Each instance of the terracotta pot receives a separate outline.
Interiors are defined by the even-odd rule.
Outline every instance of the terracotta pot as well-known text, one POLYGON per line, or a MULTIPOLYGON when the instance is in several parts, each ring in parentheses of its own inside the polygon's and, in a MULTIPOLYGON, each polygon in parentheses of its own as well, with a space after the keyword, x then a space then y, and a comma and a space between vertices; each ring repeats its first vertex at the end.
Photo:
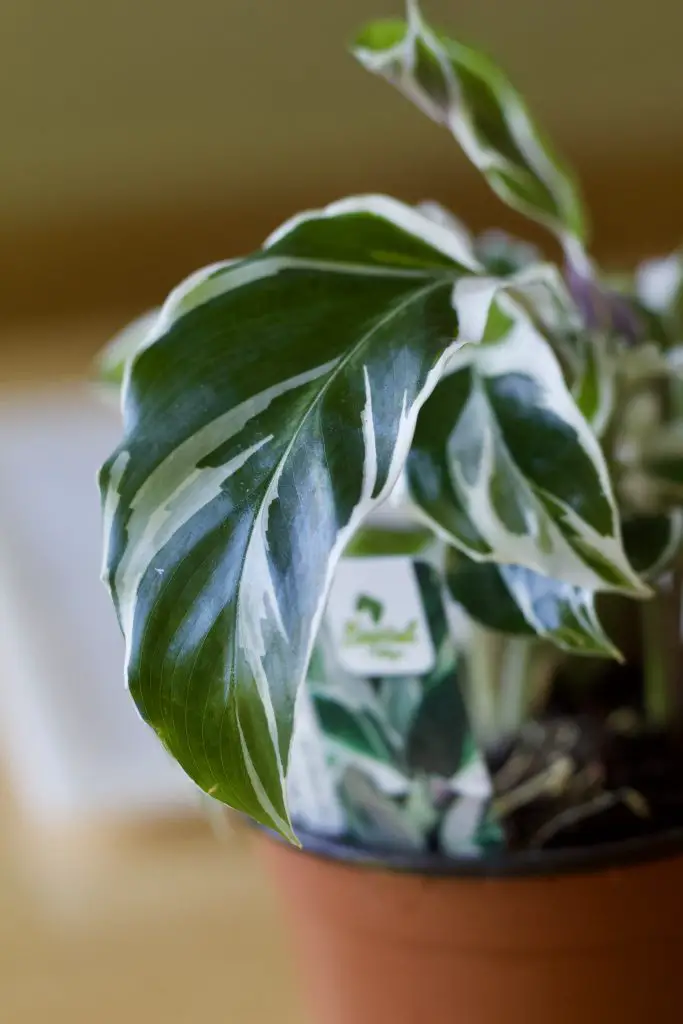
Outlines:
POLYGON ((344 847, 323 847, 322 856, 294 850, 267 836, 260 837, 262 853, 284 897, 302 959, 302 975, 317 1024, 651 1024, 679 1024, 683 1019, 683 839, 677 835, 655 845, 636 843, 592 852, 588 862, 586 852, 510 857, 497 861, 423 863, 423 874, 348 861, 344 847))

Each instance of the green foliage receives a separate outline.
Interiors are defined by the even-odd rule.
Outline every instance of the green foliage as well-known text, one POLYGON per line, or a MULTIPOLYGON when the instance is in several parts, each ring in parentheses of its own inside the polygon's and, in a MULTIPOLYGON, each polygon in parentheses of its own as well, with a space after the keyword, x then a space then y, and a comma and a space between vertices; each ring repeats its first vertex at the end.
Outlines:
POLYGON ((583 606, 592 605, 590 594, 599 589, 615 589, 636 595, 644 593, 642 584, 631 568, 622 546, 619 520, 603 452, 567 388, 551 348, 529 318, 519 312, 506 335, 493 343, 466 348, 426 405, 420 417, 407 466, 412 495, 442 535, 475 560, 515 564, 586 591, 583 606))
POLYGON ((573 653, 618 658, 620 654, 605 634, 597 618, 594 603, 595 594, 587 590, 533 571, 522 566, 473 561, 463 554, 454 552, 449 559, 447 581, 452 597, 475 619, 492 630, 513 635, 536 635, 550 641, 561 649, 573 653))
MULTIPOLYGON (((105 576, 126 638, 126 679, 141 714, 201 789, 295 840, 285 785, 297 698, 307 673, 336 565, 345 549, 362 555, 383 539, 357 530, 406 474, 416 523, 406 536, 404 555, 422 551, 432 531, 455 548, 447 573, 452 594, 473 621, 514 639, 507 651, 523 670, 527 639, 536 637, 567 652, 617 656, 594 612, 596 595, 605 591, 641 598, 680 557, 680 511, 683 506, 683 274, 680 256, 646 267, 617 288, 585 254, 586 217, 573 176, 558 160, 514 87, 488 57, 426 25, 412 1, 405 21, 375 22, 360 34, 354 51, 364 66, 390 81, 451 133, 499 197, 557 233, 567 255, 565 277, 517 239, 473 239, 452 215, 431 203, 415 209, 381 195, 356 197, 292 218, 252 256, 201 270, 172 292, 162 309, 124 331, 100 362, 101 377, 114 392, 123 384, 123 438, 101 472, 105 527, 105 576)), ((406 842, 422 841, 434 810, 420 780, 412 789, 413 818, 387 803, 376 775, 358 774, 358 762, 382 764, 403 779, 421 771, 453 772, 462 754, 452 744, 459 711, 450 672, 428 694, 408 689, 404 700, 380 687, 380 705, 350 712, 334 694, 317 694, 317 709, 338 749, 354 750, 339 790, 360 835, 402 829, 406 842)), ((475 807, 463 802, 440 827, 451 836, 475 807)), ((476 680, 486 686, 486 662, 471 656, 476 680)), ((477 824, 495 842, 495 821, 477 824)))
MULTIPOLYGON (((346 673, 339 662, 333 639, 324 627, 321 632, 307 676, 314 712, 299 728, 295 743, 309 762, 298 769, 306 775, 292 800, 292 816, 320 832, 325 826, 324 809, 319 809, 319 786, 305 782, 324 774, 331 781, 342 812, 339 827, 354 841, 392 849, 425 850, 429 837, 439 832, 441 851, 454 854, 500 844, 502 835, 491 828, 490 787, 481 752, 475 742, 459 681, 455 640, 447 625, 440 574, 432 562, 432 551, 412 561, 435 653, 433 668, 419 676, 360 677, 346 673), (310 752, 322 749, 322 762, 316 765, 310 752), (462 785, 469 774, 470 785, 462 785)), ((384 531, 384 550, 401 551, 401 533, 384 531)), ((359 598, 366 604, 367 594, 359 598)))
POLYGON ((470 257, 457 238, 396 201, 373 197, 345 202, 291 221, 253 258, 212 268, 174 292, 153 327, 154 342, 135 354, 124 396, 124 439, 101 473, 107 540, 106 575, 126 639, 128 685, 141 713, 194 780, 207 792, 291 836, 284 786, 296 693, 303 679, 336 561, 358 525, 390 492, 404 463, 419 409, 461 342, 450 296, 470 257))
POLYGON ((508 204, 551 228, 563 239, 584 242, 586 238, 586 217, 573 175, 565 168, 532 118, 522 97, 496 65, 482 53, 429 27, 422 18, 417 3, 410 1, 406 21, 375 21, 361 31, 354 43, 354 54, 367 69, 383 77, 398 88, 427 115, 450 130, 470 160, 482 173, 494 191, 508 204))

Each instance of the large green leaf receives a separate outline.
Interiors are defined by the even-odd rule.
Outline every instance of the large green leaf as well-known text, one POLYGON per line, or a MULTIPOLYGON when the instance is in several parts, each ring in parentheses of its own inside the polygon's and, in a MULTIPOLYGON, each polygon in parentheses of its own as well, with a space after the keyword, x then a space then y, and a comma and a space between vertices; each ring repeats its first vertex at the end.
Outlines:
POLYGON ((618 652, 603 630, 597 618, 593 592, 540 574, 521 566, 476 562, 459 552, 452 551, 448 561, 447 580, 450 592, 472 618, 491 629, 514 635, 539 635, 560 648, 578 654, 618 657, 618 652))
MULTIPOLYGON (((461 315, 461 327, 471 339, 482 338, 482 344, 463 349, 421 414, 408 465, 411 492, 427 518, 439 532, 473 559, 518 565, 587 591, 614 590, 643 596, 647 591, 625 557, 608 471, 599 444, 571 395, 550 346, 522 307, 501 292, 496 300, 508 316, 508 329, 495 341, 485 341, 491 322, 478 309, 478 324, 469 313, 461 315)), ((454 304, 460 309, 458 296, 488 289, 486 279, 467 280, 456 285, 454 304)))
POLYGON ((566 240, 572 248, 586 237, 585 215, 575 179, 553 152, 548 142, 533 121, 521 96, 497 66, 480 52, 431 29, 422 19, 416 1, 408 0, 407 20, 375 21, 359 33, 353 52, 364 66, 396 86, 426 114, 450 130, 468 157, 483 174, 494 191, 508 204, 546 225, 566 240))
POLYGON ((244 261, 210 267, 173 292, 124 376, 124 439, 101 472, 106 534, 105 571, 125 637, 127 682, 142 715, 201 789, 293 838, 284 785, 296 695, 304 676, 336 562, 361 521, 391 490, 403 467, 420 409, 459 345, 451 292, 466 267, 477 269, 464 240, 409 207, 383 197, 361 197, 295 218, 269 239, 263 251, 244 261))

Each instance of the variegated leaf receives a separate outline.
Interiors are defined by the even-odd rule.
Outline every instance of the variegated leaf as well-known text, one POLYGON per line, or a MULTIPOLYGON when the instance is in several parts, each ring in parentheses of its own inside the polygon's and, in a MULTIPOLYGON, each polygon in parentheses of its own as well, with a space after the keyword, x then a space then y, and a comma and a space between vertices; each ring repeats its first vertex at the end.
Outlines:
POLYGON ((446 582, 451 596, 465 611, 470 618, 494 631, 511 635, 530 636, 535 632, 510 594, 500 571, 500 566, 495 563, 475 561, 460 551, 451 548, 447 558, 446 569, 446 582))
POLYGON ((345 771, 339 785, 340 797, 344 805, 352 834, 368 848, 388 848, 420 851, 426 847, 426 830, 423 823, 412 819, 406 807, 400 805, 379 787, 374 780, 353 765, 345 771))
POLYGON ((450 130, 468 157, 483 174, 494 191, 508 204, 549 227, 565 240, 571 249, 586 236, 585 216, 578 188, 572 175, 553 152, 548 142, 533 121, 521 96, 498 67, 482 53, 431 29, 422 19, 416 0, 408 0, 407 20, 377 21, 364 28, 355 42, 354 53, 366 68, 388 80, 430 117, 450 130))
POLYGON ((324 736, 328 751, 340 765, 346 766, 355 764, 371 775, 380 786, 393 793, 402 793, 406 790, 408 772, 405 762, 402 738, 384 721, 372 699, 365 704, 357 699, 345 699, 345 694, 328 692, 323 687, 313 691, 312 697, 317 720, 324 736))
POLYGON ((425 694, 422 702, 412 721, 406 744, 407 759, 412 770, 448 778, 453 775, 461 762, 464 747, 470 735, 470 725, 466 707, 454 674, 450 673, 430 688, 425 694))
MULTIPOLYGON (((604 330, 587 320, 585 308, 577 300, 565 277, 552 265, 529 262, 514 273, 504 282, 506 291, 519 302, 551 347, 560 364, 564 378, 581 412, 597 436, 601 438, 609 424, 615 407, 616 376, 618 360, 618 322, 608 321, 604 330)), ((576 275, 569 274, 569 284, 575 281, 576 275)), ((482 257, 479 249, 475 247, 476 254, 482 257)))
POLYGON ((242 261, 208 268, 172 293, 124 378, 124 440, 101 472, 106 534, 105 571, 126 639, 126 677, 141 714, 200 788, 293 839, 284 789, 296 695, 304 675, 336 562, 361 521, 392 489, 404 464, 420 409, 458 346, 451 291, 466 267, 477 268, 465 240, 401 203, 381 197, 361 197, 295 218, 272 236, 261 253, 242 261))
MULTIPOLYGON (((490 320, 461 317, 461 327, 469 320, 470 337, 484 339, 480 346, 464 348, 422 412, 408 466, 411 491, 426 518, 444 536, 475 560, 488 560, 520 566, 588 591, 615 590, 642 596, 647 591, 628 562, 621 540, 619 522, 606 463, 598 442, 571 395, 550 346, 523 309, 499 293, 496 301, 508 318, 508 331, 497 341, 486 341, 490 320)), ((485 279, 460 281, 455 292, 456 309, 459 297, 487 287, 485 279)))
POLYGON ((452 596, 472 618, 491 629, 512 635, 539 635, 561 649, 577 654, 587 654, 608 657, 619 657, 618 652, 601 627, 595 609, 594 594, 586 589, 553 579, 523 567, 473 561, 461 553, 453 552, 448 562, 447 581, 452 596))

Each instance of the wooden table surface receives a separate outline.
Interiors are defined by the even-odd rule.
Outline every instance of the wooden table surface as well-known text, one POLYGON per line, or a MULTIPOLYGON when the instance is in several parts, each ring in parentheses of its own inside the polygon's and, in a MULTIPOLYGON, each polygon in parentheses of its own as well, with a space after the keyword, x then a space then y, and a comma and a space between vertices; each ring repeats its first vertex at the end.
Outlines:
MULTIPOLYGON (((86 828, 64 832, 29 830, 9 794, 0 797, 0 1024, 291 1024, 303 1024, 284 937, 272 896, 244 830, 231 829, 220 839, 205 820, 196 819, 95 831, 86 828)), ((87 323, 36 325, 0 330, 0 402, 4 391, 36 387, 86 375, 90 358, 117 323, 116 316, 87 323)))

